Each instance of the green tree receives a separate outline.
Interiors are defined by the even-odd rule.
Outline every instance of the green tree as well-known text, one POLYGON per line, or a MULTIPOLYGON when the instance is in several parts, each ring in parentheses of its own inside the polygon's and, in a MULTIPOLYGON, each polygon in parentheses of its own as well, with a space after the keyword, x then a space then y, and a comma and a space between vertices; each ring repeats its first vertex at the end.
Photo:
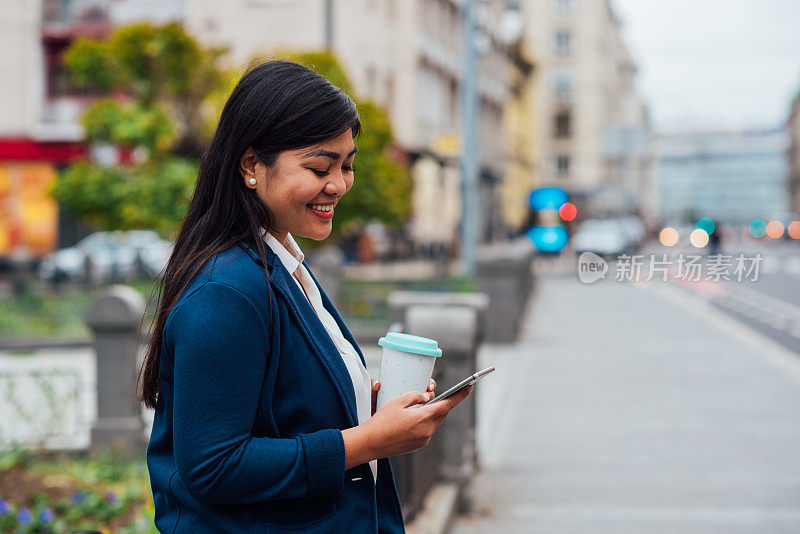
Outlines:
POLYGON ((159 160, 151 160, 139 165, 106 167, 87 163, 79 163, 64 170, 52 186, 51 194, 73 213, 92 226, 100 230, 127 230, 151 227, 164 236, 172 236, 185 215, 195 185, 198 168, 196 160, 172 157, 159 160))
POLYGON ((145 110, 160 105, 172 112, 177 136, 173 149, 176 153, 193 156, 199 155, 199 150, 205 140, 204 120, 218 111, 207 102, 209 96, 223 86, 229 77, 217 66, 225 49, 203 47, 177 23, 154 25, 150 23, 137 23, 118 28, 104 41, 80 38, 73 43, 65 55, 65 63, 75 82, 86 87, 104 91, 113 90, 128 95, 145 110))
POLYGON ((135 151, 136 161, 131 164, 106 167, 87 162, 78 163, 62 171, 50 191, 62 207, 96 228, 106 230, 125 230, 137 228, 152 228, 167 236, 173 235, 185 214, 196 179, 200 148, 210 134, 207 123, 219 113, 214 99, 223 89, 230 75, 216 66, 223 50, 203 47, 178 24, 153 25, 147 22, 117 28, 106 40, 76 39, 65 55, 65 63, 76 84, 110 94, 93 103, 82 116, 86 141, 92 144, 109 144, 135 151))

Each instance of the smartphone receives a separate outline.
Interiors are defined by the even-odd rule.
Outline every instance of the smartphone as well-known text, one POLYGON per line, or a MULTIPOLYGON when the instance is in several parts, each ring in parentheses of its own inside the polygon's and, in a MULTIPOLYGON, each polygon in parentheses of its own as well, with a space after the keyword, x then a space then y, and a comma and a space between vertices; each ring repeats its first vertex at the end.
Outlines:
POLYGON ((445 399, 454 394, 463 388, 472 384, 495 370, 495 366, 491 366, 483 370, 477 372, 471 375, 433 399, 423 404, 423 406, 445 399))

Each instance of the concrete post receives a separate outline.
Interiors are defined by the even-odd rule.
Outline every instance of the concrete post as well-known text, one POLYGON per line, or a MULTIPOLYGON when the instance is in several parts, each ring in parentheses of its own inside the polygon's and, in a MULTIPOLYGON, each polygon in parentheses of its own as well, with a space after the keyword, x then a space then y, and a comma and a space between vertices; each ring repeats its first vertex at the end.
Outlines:
MULTIPOLYGON (((437 339, 443 354, 437 365, 442 367, 437 389, 440 393, 475 371, 477 360, 477 345, 478 317, 475 310, 467 307, 461 307, 429 305, 412 305, 406 311, 405 333, 437 339)), ((443 460, 441 466, 441 474, 445 480, 463 485, 467 483, 475 470, 476 448, 475 428, 476 424, 476 404, 474 394, 470 396, 449 414, 441 430, 443 433, 443 460)))
POLYGON ((480 345, 486 335, 487 321, 487 314, 489 307, 489 296, 483 293, 473 292, 454 293, 450 292, 420 291, 393 291, 389 297, 391 320, 394 323, 406 324, 406 312, 409 307, 415 305, 430 305, 473 309, 477 317, 476 345, 480 345))
POLYGON ((138 329, 145 310, 145 300, 135 289, 122 285, 112 285, 91 303, 85 319, 93 334, 93 343, 96 354, 97 419, 91 430, 91 451, 96 452, 99 447, 115 446, 122 455, 131 456, 140 454, 144 447, 143 424, 139 407, 133 397, 136 372, 136 359, 138 348, 138 329))
POLYGON ((533 286, 532 264, 535 251, 529 241, 519 241, 482 247, 478 253, 476 274, 481 291, 489 295, 489 305, 486 328, 486 340, 494 342, 512 342, 517 339, 533 286))

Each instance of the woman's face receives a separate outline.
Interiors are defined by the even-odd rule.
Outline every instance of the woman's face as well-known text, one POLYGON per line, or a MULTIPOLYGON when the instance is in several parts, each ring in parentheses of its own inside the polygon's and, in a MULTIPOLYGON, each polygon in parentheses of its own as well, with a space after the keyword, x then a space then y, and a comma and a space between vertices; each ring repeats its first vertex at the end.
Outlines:
POLYGON ((287 232, 297 236, 318 240, 326 239, 331 231, 335 205, 353 184, 353 159, 356 151, 351 130, 349 129, 336 138, 318 145, 296 150, 287 150, 280 153, 273 165, 267 167, 256 158, 251 148, 247 149, 241 160, 241 170, 247 187, 255 191, 274 216, 274 227, 271 232, 282 244, 285 240, 287 232), (250 184, 251 177, 256 179, 255 185, 250 184))

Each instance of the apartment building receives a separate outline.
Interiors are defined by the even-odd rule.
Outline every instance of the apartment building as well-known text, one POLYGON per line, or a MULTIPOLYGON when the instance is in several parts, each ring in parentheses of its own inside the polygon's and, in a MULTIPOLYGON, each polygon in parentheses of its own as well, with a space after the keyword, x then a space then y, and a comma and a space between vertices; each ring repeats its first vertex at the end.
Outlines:
MULTIPOLYGON (((455 0, 229 0, 34 0, 13 3, 3 15, 10 30, 0 37, 5 49, 18 51, 0 58, 4 73, 16 83, 4 84, 0 90, 0 199, 0 251, 27 245, 41 252, 73 241, 87 230, 61 213, 44 192, 62 166, 85 154, 79 117, 94 96, 69 86, 63 66, 63 54, 77 36, 105 37, 117 25, 142 20, 157 22, 179 20, 205 44, 228 46, 231 65, 243 67, 254 57, 282 48, 303 49, 330 48, 341 60, 359 97, 372 99, 389 112, 399 150, 411 168, 414 186, 410 236, 423 248, 448 248, 457 244, 461 214, 461 180, 458 166, 463 35, 462 2, 455 0), (21 189, 38 191, 36 202, 21 189)), ((478 3, 478 74, 480 135, 479 133, 482 239, 503 236, 503 197, 498 186, 504 179, 507 158, 504 116, 513 61, 500 27, 507 5, 506 0, 492 0, 478 3)))
POLYGON ((789 138, 788 159, 788 181, 789 207, 794 214, 800 214, 800 91, 797 96, 793 99, 789 118, 787 122, 787 130, 789 138))
POLYGON ((642 212, 646 215, 655 209, 651 168, 652 164, 649 116, 634 87, 636 67, 621 36, 621 23, 614 13, 609 0, 524 0, 522 4, 529 38, 525 40, 527 50, 536 65, 535 99, 540 119, 535 121, 541 153, 541 183, 566 188, 578 208, 578 219, 598 213, 642 212))
POLYGON ((58 170, 86 153, 80 121, 81 113, 96 96, 69 84, 63 64, 63 55, 77 36, 103 38, 117 25, 144 18, 157 22, 180 19, 182 12, 182 0, 27 0, 22 2, 6 2, 1 16, 5 24, 0 39, 0 68, 5 82, 0 85, 0 258, 12 254, 39 255, 58 247, 72 244, 90 230, 59 210, 46 191, 56 178, 58 170))

